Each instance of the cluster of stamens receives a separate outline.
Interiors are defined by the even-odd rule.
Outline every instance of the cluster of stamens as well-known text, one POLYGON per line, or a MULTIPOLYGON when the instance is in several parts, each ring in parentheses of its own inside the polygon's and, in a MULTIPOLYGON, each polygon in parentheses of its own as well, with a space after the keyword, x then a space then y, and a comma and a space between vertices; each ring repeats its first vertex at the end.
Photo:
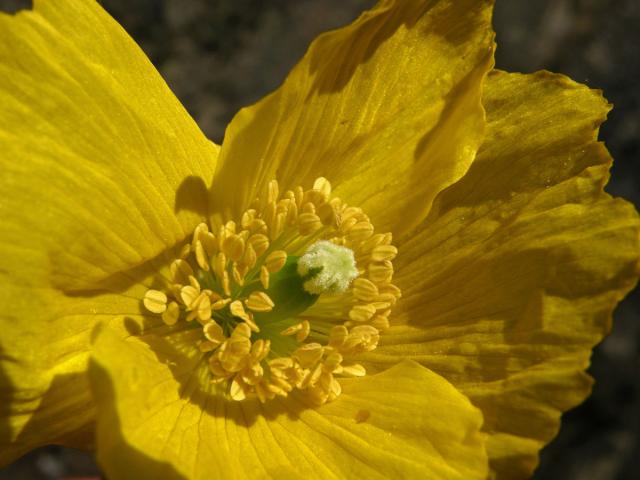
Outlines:
POLYGON ((178 258, 171 263, 169 278, 163 290, 147 290, 143 302, 146 309, 160 315, 166 325, 197 321, 203 333, 198 348, 207 356, 212 383, 226 383, 229 396, 238 401, 255 395, 262 403, 278 395, 286 396, 295 389, 307 392, 311 400, 320 405, 340 395, 341 387, 336 377, 365 375, 365 369, 354 360, 359 353, 375 350, 380 335, 389 325, 389 314, 401 291, 391 283, 393 272, 392 261, 397 253, 390 234, 375 233, 373 225, 360 208, 349 206, 331 194, 331 185, 325 178, 318 178, 309 191, 298 187, 280 196, 277 181, 270 181, 265 200, 257 199, 242 216, 239 223, 229 221, 212 232, 204 222, 196 227, 191 242, 183 247, 178 258), (302 290, 291 292, 293 307, 284 308, 273 299, 286 297, 284 277, 288 265, 294 265, 302 290), (298 294, 302 308, 296 311, 298 294), (269 325, 279 326, 275 335, 269 325))

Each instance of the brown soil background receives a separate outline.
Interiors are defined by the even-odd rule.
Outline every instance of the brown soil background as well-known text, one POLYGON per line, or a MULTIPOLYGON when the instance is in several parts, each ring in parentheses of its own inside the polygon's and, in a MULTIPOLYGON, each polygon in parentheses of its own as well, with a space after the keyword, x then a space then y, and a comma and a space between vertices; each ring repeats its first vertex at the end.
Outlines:
MULTIPOLYGON (((220 143, 225 126, 238 109, 257 100, 278 86, 317 33, 346 24, 373 1, 362 0, 102 0, 103 5, 139 43, 208 136, 220 143)), ((575 80, 603 90, 615 107, 600 134, 616 160, 608 190, 640 205, 640 54, 640 1, 633 0, 497 0, 494 22, 498 40, 497 67, 506 70, 528 72, 545 69, 566 74, 575 80)), ((562 428, 557 438, 544 450, 536 479, 627 480, 639 478, 637 460, 640 456, 640 295, 637 289, 617 309, 613 333, 595 351, 590 372, 597 379, 593 395, 582 405, 564 416, 562 428)), ((55 479, 99 474, 90 455, 69 449, 46 447, 33 452, 14 464, 0 471, 0 480, 55 479)), ((0 0, 0 10, 13 11, 30 3, 22 0, 0 0)))

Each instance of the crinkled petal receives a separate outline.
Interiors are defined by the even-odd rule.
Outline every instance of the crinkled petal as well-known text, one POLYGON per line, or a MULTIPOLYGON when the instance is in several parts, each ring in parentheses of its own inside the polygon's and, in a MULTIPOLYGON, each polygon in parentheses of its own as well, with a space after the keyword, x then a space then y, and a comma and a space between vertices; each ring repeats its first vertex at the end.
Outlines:
MULTIPOLYGON (((152 328, 160 322, 158 318, 143 309, 141 301, 147 289, 156 285, 164 265, 157 259, 141 266, 113 277, 97 286, 96 290, 70 294, 50 288, 41 288, 21 291, 22 296, 2 305, 22 305, 19 314, 4 312, 0 345, 0 465, 9 463, 35 447, 53 443, 85 448, 92 447, 95 416, 95 410, 86 374, 92 329, 97 322, 109 323, 123 338, 144 328, 152 328)), ((168 252, 167 257, 173 257, 173 252, 168 252)))
POLYGON ((488 120, 487 138, 467 176, 438 196, 428 219, 413 235, 399 240, 396 281, 404 291, 394 326, 382 339, 380 348, 369 355, 370 366, 384 367, 402 358, 413 358, 451 381, 483 411, 492 467, 498 478, 527 478, 536 467, 538 450, 557 433, 561 413, 581 402, 590 392, 591 379, 583 372, 588 365, 591 349, 609 329, 612 309, 636 282, 639 271, 640 220, 632 205, 603 193, 611 160, 604 146, 596 141, 597 130, 610 107, 597 91, 592 91, 561 76, 543 72, 532 75, 496 73, 488 77, 484 99, 488 120))
POLYGON ((140 301, 145 289, 140 282, 152 274, 134 268, 180 241, 206 213, 206 181, 213 177, 218 147, 206 139, 133 40, 94 1, 44 0, 35 2, 35 10, 22 12, 15 16, 0 13, 0 217, 0 406, 0 462, 7 462, 37 445, 55 442, 77 443, 94 414, 83 373, 87 362, 88 336, 96 319, 128 313, 140 319, 140 301))
POLYGON ((325 176, 337 187, 336 194, 352 205, 359 205, 370 215, 378 229, 400 233, 424 218, 436 194, 462 176, 473 160, 482 139, 484 116, 480 100, 482 80, 493 63, 493 33, 490 22, 492 2, 472 0, 454 1, 384 0, 349 26, 320 36, 277 91, 255 105, 240 111, 227 129, 213 186, 211 207, 215 220, 237 218, 257 196, 264 195, 268 181, 276 177, 284 189, 302 185, 309 189, 316 177, 325 176))
POLYGON ((150 460, 169 464, 179 476, 193 480, 211 478, 212 472, 221 478, 238 479, 247 478, 368 478, 486 479, 487 461, 484 449, 484 437, 480 434, 481 416, 465 397, 440 377, 413 362, 402 363, 378 375, 344 381, 342 395, 335 401, 317 409, 296 398, 277 399, 262 405, 256 399, 237 402, 225 399, 220 392, 205 393, 203 389, 208 379, 206 368, 199 368, 200 355, 177 354, 176 342, 152 335, 124 340, 105 328, 97 334, 91 372, 92 385, 98 406, 97 441, 98 460, 111 479, 150 478, 159 470, 147 467, 150 460))
POLYGON ((59 288, 83 288, 95 281, 148 260, 187 235, 206 212, 206 188, 215 168, 217 147, 206 139, 135 42, 95 1, 63 0, 36 0, 35 11, 23 11, 15 16, 0 14, 0 187, 2 198, 0 205, 0 272, 9 272, 31 284, 43 279, 59 288), (24 263, 38 263, 43 271, 36 280, 24 263))

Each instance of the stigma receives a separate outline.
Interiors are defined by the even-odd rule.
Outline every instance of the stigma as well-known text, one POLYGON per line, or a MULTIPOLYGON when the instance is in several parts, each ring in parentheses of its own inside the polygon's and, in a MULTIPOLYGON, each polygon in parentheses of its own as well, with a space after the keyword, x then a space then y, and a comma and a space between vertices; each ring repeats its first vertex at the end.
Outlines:
POLYGON ((176 329, 195 324, 202 330, 201 340, 194 346, 206 358, 211 382, 223 390, 224 394, 237 401, 256 397, 262 402, 299 390, 317 405, 333 400, 341 394, 340 377, 366 375, 366 370, 357 360, 358 355, 376 349, 381 334, 388 328, 390 312, 400 297, 400 290, 392 284, 393 260, 397 254, 390 233, 377 233, 368 216, 358 207, 350 206, 331 194, 330 182, 321 176, 308 191, 299 186, 280 195, 277 181, 268 182, 264 198, 257 198, 241 217, 216 226, 201 223, 170 266, 169 277, 161 289, 148 290, 142 300, 145 309, 161 318, 162 322, 176 329))
POLYGON ((352 282, 359 274, 357 269, 353 251, 346 247, 335 244, 325 240, 312 244, 298 262, 297 273, 303 278, 310 277, 304 284, 304 289, 309 293, 318 295, 326 293, 340 294, 346 292, 352 282))

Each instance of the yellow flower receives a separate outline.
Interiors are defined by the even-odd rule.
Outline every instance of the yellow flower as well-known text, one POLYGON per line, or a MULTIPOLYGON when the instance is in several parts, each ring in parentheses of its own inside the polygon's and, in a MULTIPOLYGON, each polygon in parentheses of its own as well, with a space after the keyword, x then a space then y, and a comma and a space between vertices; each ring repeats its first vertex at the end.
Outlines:
POLYGON ((88 0, 40 0, 32 12, 0 16, 0 322, 0 463, 7 463, 38 445, 53 443, 93 448, 108 478, 440 478, 444 479, 525 478, 535 469, 538 450, 556 434, 561 413, 579 403, 589 392, 590 379, 585 373, 591 349, 608 330, 612 309, 638 278, 640 221, 632 206, 603 192, 611 160, 596 133, 609 108, 599 93, 547 72, 523 76, 494 71, 489 0, 383 1, 348 27, 320 36, 277 92, 239 113, 228 127, 222 148, 209 143, 132 40, 96 3, 88 0))

